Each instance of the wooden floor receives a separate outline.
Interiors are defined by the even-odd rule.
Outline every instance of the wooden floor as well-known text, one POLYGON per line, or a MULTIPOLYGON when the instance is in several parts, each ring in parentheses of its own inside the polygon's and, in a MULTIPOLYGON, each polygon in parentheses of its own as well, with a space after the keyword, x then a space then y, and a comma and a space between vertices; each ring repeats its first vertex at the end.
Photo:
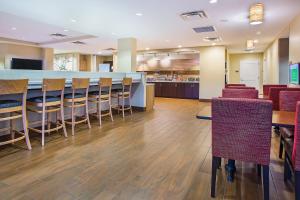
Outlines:
MULTIPOLYGON (((38 200, 49 199, 99 199, 103 200, 110 199, 140 200, 147 199, 157 200, 162 199, 172 200, 185 199, 205 200, 210 199, 211 137, 211 122, 195 119, 196 112, 208 104, 192 100, 157 99, 154 112, 135 112, 133 116, 128 116, 125 121, 120 117, 115 117, 115 122, 111 123, 109 119, 104 121, 104 125, 100 128, 97 120, 92 120, 92 129, 88 130, 84 124, 77 129, 75 137, 72 138, 70 128, 68 132, 70 136, 66 139, 55 132, 46 138, 46 145, 44 149, 40 145, 40 137, 31 136, 33 151, 24 150, 25 146, 24 141, 14 146, 5 146, 0 149, 0 199, 34 199, 38 200)), ((224 168, 218 172, 217 189, 217 199, 246 199, 257 200, 262 199, 261 183, 252 164, 238 164, 237 177, 234 183, 227 183, 224 172, 224 168)), ((277 158, 278 144, 278 137, 273 135, 272 159, 270 178, 270 189, 271 199, 286 200, 294 199, 292 185, 285 185, 283 181, 283 162, 277 158)))

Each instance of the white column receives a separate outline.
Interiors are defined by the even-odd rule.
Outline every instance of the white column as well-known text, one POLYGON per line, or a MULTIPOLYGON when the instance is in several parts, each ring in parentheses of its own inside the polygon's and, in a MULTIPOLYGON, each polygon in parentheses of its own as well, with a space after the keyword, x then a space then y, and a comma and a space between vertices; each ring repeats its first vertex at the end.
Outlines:
POLYGON ((116 71, 119 72, 135 72, 136 70, 136 58, 137 52, 136 54, 137 44, 137 40, 134 38, 123 38, 118 40, 118 50, 117 59, 118 59, 117 63, 117 67, 116 71))

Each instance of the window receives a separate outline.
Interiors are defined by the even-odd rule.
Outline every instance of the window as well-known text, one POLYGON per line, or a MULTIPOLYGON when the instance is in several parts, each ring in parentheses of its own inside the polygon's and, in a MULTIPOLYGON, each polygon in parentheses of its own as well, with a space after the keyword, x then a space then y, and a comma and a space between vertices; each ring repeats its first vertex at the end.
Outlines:
POLYGON ((77 66, 77 58, 76 54, 56 54, 54 60, 54 70, 57 71, 77 71, 78 67, 77 66))

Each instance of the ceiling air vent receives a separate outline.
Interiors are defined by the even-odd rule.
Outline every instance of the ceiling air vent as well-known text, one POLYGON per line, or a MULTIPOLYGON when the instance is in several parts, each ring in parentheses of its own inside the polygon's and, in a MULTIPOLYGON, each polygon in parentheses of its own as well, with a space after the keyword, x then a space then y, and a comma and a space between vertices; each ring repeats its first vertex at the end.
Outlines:
POLYGON ((197 20, 207 18, 207 14, 203 11, 194 11, 192 12, 186 12, 181 14, 180 17, 184 20, 186 21, 191 20, 197 20))
POLYGON ((86 43, 79 41, 75 41, 71 43, 74 43, 72 44, 85 45, 86 43))
POLYGON ((108 48, 103 50, 110 51, 115 51, 117 49, 112 48, 108 48))
POLYGON ((63 38, 68 36, 63 34, 57 33, 53 33, 55 34, 50 34, 50 36, 58 38, 63 38))
POLYGON ((203 40, 207 42, 217 42, 221 41, 221 38, 219 37, 205 37, 203 40))
POLYGON ((197 33, 204 33, 211 32, 215 32, 216 30, 214 26, 207 26, 203 27, 197 27, 192 29, 197 33))

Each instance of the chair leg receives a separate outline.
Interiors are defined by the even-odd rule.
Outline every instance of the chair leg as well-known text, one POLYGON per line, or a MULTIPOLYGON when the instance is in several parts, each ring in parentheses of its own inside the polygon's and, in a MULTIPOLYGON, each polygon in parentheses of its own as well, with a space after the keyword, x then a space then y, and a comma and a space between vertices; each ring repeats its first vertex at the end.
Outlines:
MULTIPOLYGON (((89 114, 88 105, 88 101, 87 99, 85 104, 86 116, 89 129, 91 129, 91 123, 90 125, 89 114)), ((101 115, 101 112, 100 113, 101 115)))
POLYGON ((216 177, 217 169, 219 165, 221 158, 213 156, 212 163, 212 169, 211 184, 211 197, 214 197, 212 198, 216 197, 215 191, 216 189, 216 177))
POLYGON ((100 127, 102 125, 102 121, 101 117, 102 119, 101 114, 102 116, 101 111, 101 99, 99 99, 98 104, 97 108, 98 106, 98 113, 99 123, 100 127))
POLYGON ((300 171, 295 171, 295 200, 300 200, 300 171))
POLYGON ((117 98, 117 102, 118 108, 117 106, 118 110, 118 114, 119 116, 120 109, 120 105, 119 100, 120 102, 119 98, 119 94, 117 98))
POLYGON ((285 152, 284 165, 284 180, 285 182, 291 179, 292 175, 290 167, 288 162, 288 158, 286 153, 285 152))
POLYGON ((263 165, 263 188, 264 200, 269 200, 269 166, 267 165, 263 165))
POLYGON ((261 176, 261 165, 259 163, 257 166, 257 174, 260 178, 261 176))
POLYGON ((26 111, 23 110, 22 113, 22 118, 24 133, 27 146, 28 150, 31 150, 32 149, 29 137, 28 129, 28 125, 26 111))
MULTIPOLYGON (((49 113, 47 113, 47 130, 50 130, 51 126, 51 122, 50 124, 51 118, 51 114, 49 113)), ((48 132, 48 135, 50 135, 50 132, 48 132)))
POLYGON ((282 136, 280 134, 280 141, 279 154, 279 158, 282 159, 283 151, 283 147, 284 143, 283 145, 284 141, 284 140, 282 136))
POLYGON ((42 143, 41 141, 42 145, 43 147, 45 143, 45 127, 46 115, 45 108, 43 105, 42 119, 42 143))
POLYGON ((64 108, 63 104, 61 104, 61 108, 60 113, 61 111, 60 115, 61 113, 61 121, 63 128, 65 138, 66 137, 68 137, 66 129, 65 121, 64 116, 64 108))

